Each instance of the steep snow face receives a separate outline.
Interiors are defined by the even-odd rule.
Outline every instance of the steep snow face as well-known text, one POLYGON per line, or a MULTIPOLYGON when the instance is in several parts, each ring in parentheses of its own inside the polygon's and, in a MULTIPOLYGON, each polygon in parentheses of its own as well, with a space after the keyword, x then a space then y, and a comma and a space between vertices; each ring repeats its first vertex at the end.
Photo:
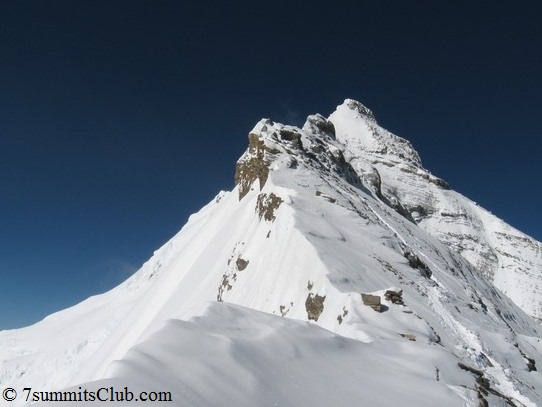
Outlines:
MULTIPOLYGON (((338 405, 356 405, 363 392, 382 406, 381 394, 388 400, 405 401, 405 385, 428 390, 408 395, 410 405, 480 405, 482 398, 492 404, 510 402, 531 407, 542 403, 542 376, 534 369, 542 365, 541 327, 490 283, 472 263, 414 222, 405 202, 391 197, 380 164, 352 153, 354 148, 369 149, 374 157, 382 153, 382 146, 397 136, 380 132, 369 110, 349 100, 329 120, 320 115, 310 116, 302 129, 262 119, 249 134, 249 147, 237 164, 235 190, 221 193, 201 210, 134 275, 115 289, 51 316, 29 328, 0 332, 0 383, 22 390, 26 386, 50 391, 68 386, 135 386, 153 384, 151 389, 175 392, 180 406, 186 396, 193 406, 225 405, 270 405, 274 403, 330 405, 325 393, 333 391, 338 405), (195 366, 189 373, 181 373, 181 366, 195 366)), ((418 155, 405 140, 386 149, 386 158, 425 174, 420 177, 442 190, 444 184, 423 171, 418 155)))
POLYGON ((378 196, 420 227, 462 255, 479 271, 492 280, 497 288, 507 295, 526 312, 535 318, 542 319, 542 247, 540 243, 510 226, 449 187, 447 183, 431 174, 421 166, 421 161, 409 142, 391 133, 377 125, 373 115, 366 115, 367 109, 358 102, 347 99, 329 118, 335 127, 337 140, 343 144, 345 157, 362 178, 378 179, 378 196))

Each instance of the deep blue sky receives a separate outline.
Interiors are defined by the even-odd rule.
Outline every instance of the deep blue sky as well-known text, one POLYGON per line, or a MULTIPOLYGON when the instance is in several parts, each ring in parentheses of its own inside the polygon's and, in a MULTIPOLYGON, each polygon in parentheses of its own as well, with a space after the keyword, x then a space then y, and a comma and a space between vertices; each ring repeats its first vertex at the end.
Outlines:
POLYGON ((0 329, 22 326, 111 287, 128 277, 183 225, 188 217, 222 189, 232 189, 234 164, 246 146, 246 134, 262 116, 299 125, 309 113, 330 114, 346 97, 357 99, 372 109, 381 125, 412 142, 429 170, 448 181, 454 188, 527 233, 542 241, 541 184, 542 14, 538 2, 424 2, 382 1, 337 3, 316 1, 299 3, 261 2, 208 2, 199 6, 187 1, 12 1, 0 2, 0 329))

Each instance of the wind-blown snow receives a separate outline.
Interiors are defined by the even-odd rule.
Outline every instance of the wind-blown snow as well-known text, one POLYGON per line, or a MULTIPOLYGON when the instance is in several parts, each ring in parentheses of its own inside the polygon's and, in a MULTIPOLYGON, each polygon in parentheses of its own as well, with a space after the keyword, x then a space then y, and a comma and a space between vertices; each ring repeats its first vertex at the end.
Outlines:
POLYGON ((438 346, 427 347, 417 342, 407 341, 399 337, 367 344, 337 335, 308 323, 257 312, 249 309, 222 303, 214 303, 205 314, 190 321, 170 320, 165 326, 146 341, 130 350, 124 359, 110 366, 111 378, 83 385, 87 390, 114 385, 119 389, 127 386, 135 392, 145 391, 172 390, 172 406, 294 406, 307 405, 328 406, 336 404, 342 406, 367 405, 424 405, 426 400, 445 405, 462 405, 465 401, 459 384, 469 380, 469 374, 457 367, 446 350, 438 346), (440 366, 438 382, 436 378, 435 362, 440 366))

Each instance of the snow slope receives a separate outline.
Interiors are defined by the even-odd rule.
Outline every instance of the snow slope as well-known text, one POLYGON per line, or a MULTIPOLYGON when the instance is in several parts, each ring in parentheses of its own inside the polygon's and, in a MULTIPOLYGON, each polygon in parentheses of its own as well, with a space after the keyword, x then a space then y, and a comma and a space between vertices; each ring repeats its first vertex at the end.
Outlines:
POLYGON ((382 198, 388 200, 401 209, 423 229, 460 253, 480 271, 490 278, 498 289, 505 293, 528 314, 542 320, 542 244, 517 230, 460 194, 450 189, 446 182, 434 176, 422 167, 420 157, 408 141, 392 134, 379 126, 369 110, 356 101, 346 100, 330 117, 330 121, 335 125, 336 137, 343 145, 346 158, 354 167, 360 176, 372 176, 379 179, 378 188, 382 198))
MULTIPOLYGON (((205 314, 190 321, 171 320, 147 341, 131 349, 123 360, 113 363, 110 369, 113 378, 84 384, 84 388, 92 391, 111 386, 122 390, 126 385, 136 396, 142 391, 150 392, 173 388, 170 406, 296 406, 307 405, 328 406, 337 404, 342 406, 367 405, 419 405, 421 399, 437 403, 461 405, 465 402, 460 384, 469 381, 469 374, 458 367, 442 347, 434 346, 429 349, 430 356, 413 362, 412 354, 427 352, 427 348, 421 343, 390 339, 367 344, 340 336, 307 323, 262 313, 226 303, 214 303, 205 314), (438 382, 434 362, 440 365, 438 382)), ((77 386, 67 391, 79 391, 77 386)))
MULTIPOLYGON (((436 215, 417 217, 410 203, 431 185, 452 195, 444 183, 423 170, 418 156, 407 142, 378 128, 370 111, 358 103, 347 99, 328 120, 319 115, 310 116, 302 129, 262 119, 249 134, 249 147, 237 163, 235 190, 221 193, 190 219, 187 224, 129 279, 112 290, 57 313, 32 326, 17 330, 0 332, 0 386, 50 391, 71 386, 90 388, 110 385, 173 392, 176 405, 212 406, 229 405, 329 405, 331 400, 342 405, 357 405, 363 400, 380 405, 396 402, 408 405, 478 406, 482 399, 493 405, 535 406, 542 403, 542 378, 535 366, 542 366, 541 327, 489 281, 510 269, 500 268, 491 273, 447 240, 445 225, 438 222, 436 215), (392 168, 401 166, 404 159, 421 174, 410 189, 397 181, 396 197, 389 192, 397 178, 392 168), (380 168, 374 157, 380 153, 399 162, 380 168)), ((492 231, 505 229, 487 213, 472 205, 472 211, 489 225, 478 230, 505 254, 517 249, 500 241, 492 231)), ((525 294, 534 305, 540 298, 520 284, 509 288, 525 294)), ((443 214, 454 233, 463 230, 443 214)), ((441 212, 449 209, 447 200, 436 206, 441 212)), ((456 201, 463 205, 469 201, 454 192, 456 201)), ((536 267, 525 269, 537 279, 536 267)), ((515 274, 511 281, 522 281, 523 274, 515 274)), ((10 405, 24 404, 20 397, 10 405)), ((537 256, 527 258, 536 264, 537 256)))

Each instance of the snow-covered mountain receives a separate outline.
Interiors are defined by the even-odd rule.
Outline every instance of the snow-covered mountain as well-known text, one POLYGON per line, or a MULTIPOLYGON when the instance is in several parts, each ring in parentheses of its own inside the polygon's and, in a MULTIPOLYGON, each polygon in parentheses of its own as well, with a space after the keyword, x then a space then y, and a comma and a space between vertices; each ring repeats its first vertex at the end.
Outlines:
POLYGON ((115 289, 54 314, 28 328, 0 332, 0 388, 14 388, 20 395, 10 405, 23 405, 28 394, 36 400, 52 396, 44 392, 62 389, 82 398, 82 391, 126 387, 137 395, 143 391, 170 392, 173 405, 210 406, 388 405, 427 406, 542 405, 542 375, 536 369, 542 365, 542 327, 531 317, 542 318, 542 259, 540 243, 505 224, 426 171, 411 144, 379 127, 371 111, 356 101, 347 100, 327 119, 320 115, 310 115, 302 129, 262 119, 249 134, 249 147, 237 163, 234 191, 221 193, 200 211, 135 274, 115 289))
POLYGON ((331 115, 330 120, 335 126, 337 140, 343 144, 346 159, 355 168, 356 172, 371 185, 374 193, 430 234, 458 252, 491 280, 497 288, 508 296, 529 315, 542 321, 542 244, 510 226, 467 198, 452 190, 446 182, 434 176, 422 167, 420 158, 409 142, 388 132, 377 124, 372 113, 364 106, 353 100, 348 100, 331 115))

